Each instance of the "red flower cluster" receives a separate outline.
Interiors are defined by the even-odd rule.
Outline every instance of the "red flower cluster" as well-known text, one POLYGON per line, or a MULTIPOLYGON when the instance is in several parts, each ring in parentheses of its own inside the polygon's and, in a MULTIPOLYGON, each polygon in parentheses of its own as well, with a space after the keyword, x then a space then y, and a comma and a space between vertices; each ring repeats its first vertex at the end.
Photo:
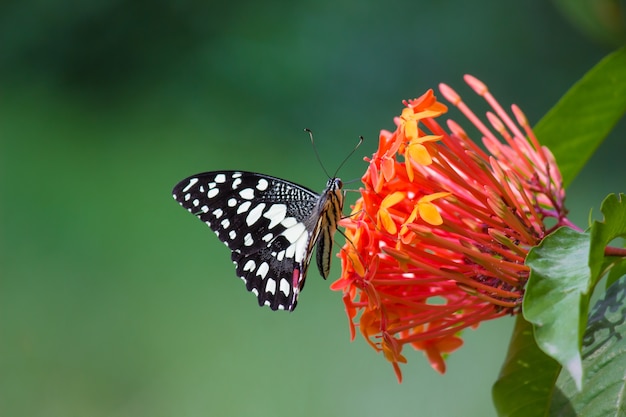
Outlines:
POLYGON ((368 160, 369 166, 362 179, 363 185, 351 216, 342 221, 348 240, 340 254, 342 261, 342 277, 331 286, 335 290, 342 290, 353 339, 356 326, 373 348, 384 353, 401 381, 400 363, 407 362, 402 352, 404 344, 423 351, 436 371, 445 372, 444 356, 462 346, 460 332, 467 327, 476 327, 481 321, 519 312, 529 269, 524 263, 528 250, 539 243, 548 232, 545 218, 554 218, 553 227, 568 225, 560 174, 552 154, 540 146, 520 109, 512 106, 517 125, 495 100, 481 81, 466 75, 465 81, 492 106, 493 112, 486 113, 491 130, 464 104, 458 94, 446 85, 440 85, 441 94, 465 115, 483 136, 484 151, 454 121, 448 121, 448 132, 435 119, 448 111, 430 90, 419 98, 407 102, 400 116, 395 119, 395 132, 381 131, 378 150, 368 160), (504 141, 500 141, 493 132, 497 132, 504 141))

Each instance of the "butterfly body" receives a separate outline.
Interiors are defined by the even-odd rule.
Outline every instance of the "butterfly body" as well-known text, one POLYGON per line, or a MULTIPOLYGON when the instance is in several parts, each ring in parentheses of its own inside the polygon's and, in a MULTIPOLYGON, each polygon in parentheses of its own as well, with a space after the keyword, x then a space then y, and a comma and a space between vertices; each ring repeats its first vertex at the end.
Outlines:
POLYGON ((342 182, 337 178, 331 178, 322 194, 286 180, 262 174, 242 171, 215 171, 198 174, 185 179, 175 186, 172 193, 175 200, 209 226, 223 243, 229 247, 237 275, 244 280, 247 289, 257 296, 259 305, 268 305, 272 310, 282 309, 292 311, 296 306, 299 293, 303 288, 313 249, 317 245, 316 262, 321 275, 326 278, 329 273, 332 250, 332 239, 342 212, 343 204, 342 182))

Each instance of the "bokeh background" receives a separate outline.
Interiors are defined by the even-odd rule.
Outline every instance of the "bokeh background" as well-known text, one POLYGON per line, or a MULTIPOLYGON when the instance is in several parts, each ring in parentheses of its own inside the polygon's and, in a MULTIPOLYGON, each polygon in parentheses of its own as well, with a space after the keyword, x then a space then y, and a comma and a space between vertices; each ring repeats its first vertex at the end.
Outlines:
MULTIPOLYGON (((0 389, 0 417, 120 416, 494 416, 490 393, 506 351, 513 319, 501 319, 465 333, 465 346, 450 357, 444 377, 432 371, 421 353, 406 351, 409 361, 403 368, 405 381, 399 386, 389 364, 360 338, 351 343, 340 295, 327 287, 339 274, 336 261, 331 279, 324 283, 313 268, 296 312, 289 314, 262 309, 235 276, 228 251, 208 229, 173 202, 169 190, 183 177, 206 170, 243 169, 273 174, 321 190, 327 180, 302 129, 312 128, 323 163, 332 173, 363 134, 366 143, 339 171, 344 179, 358 178, 366 167, 361 158, 374 152, 380 128, 393 128, 392 118, 400 112, 402 99, 416 97, 443 81, 455 87, 481 112, 485 106, 461 82, 467 72, 484 80, 503 104, 518 103, 534 124, 576 80, 619 43, 622 35, 599 36, 565 10, 562 1, 470 1, 280 0, 225 2, 151 0, 24 1, 6 0, 0 4, 0 389)), ((567 191, 573 220, 583 226, 607 193, 625 191, 624 136, 626 129, 622 122, 567 191)))

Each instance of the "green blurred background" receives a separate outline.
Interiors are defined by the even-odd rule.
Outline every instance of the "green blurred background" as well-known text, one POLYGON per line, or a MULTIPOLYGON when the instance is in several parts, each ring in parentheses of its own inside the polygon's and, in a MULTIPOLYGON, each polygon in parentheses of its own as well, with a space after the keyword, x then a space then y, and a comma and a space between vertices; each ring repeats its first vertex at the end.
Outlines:
MULTIPOLYGON (((393 129, 392 118, 400 112, 402 99, 415 97, 443 81, 457 88, 479 112, 484 104, 462 84, 462 75, 469 72, 485 81, 503 104, 518 103, 534 124, 568 88, 613 47, 567 20, 555 4, 541 0, 506 2, 327 0, 240 2, 94 0, 79 2, 6 0, 0 4, 0 192, 0 416, 407 416, 494 416, 489 393, 506 351, 513 319, 501 319, 465 333, 466 345, 450 357, 444 377, 431 370, 421 353, 408 351, 403 384, 398 385, 390 365, 359 338, 351 343, 340 294, 327 289, 339 272, 336 261, 330 281, 324 283, 313 268, 298 308, 292 315, 259 307, 235 275, 228 251, 208 229, 173 202, 169 190, 182 178, 204 170, 243 169, 273 174, 321 190, 326 180, 302 128, 312 128, 324 165, 333 172, 362 134, 367 141, 339 172, 344 179, 358 178, 366 168, 360 157, 373 153, 380 128, 393 129)), ((584 227, 590 207, 597 207, 606 193, 624 191, 624 123, 620 125, 567 191, 573 220, 584 227)))

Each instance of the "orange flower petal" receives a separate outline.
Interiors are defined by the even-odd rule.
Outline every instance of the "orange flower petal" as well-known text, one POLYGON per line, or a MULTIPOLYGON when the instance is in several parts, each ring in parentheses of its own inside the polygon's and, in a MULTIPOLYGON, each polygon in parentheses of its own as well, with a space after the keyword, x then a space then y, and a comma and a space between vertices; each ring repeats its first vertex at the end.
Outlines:
POLYGON ((425 203, 418 203, 420 217, 426 222, 432 225, 437 226, 443 224, 443 220, 441 215, 438 210, 438 208, 433 204, 429 202, 425 203))
MULTIPOLYGON (((426 147, 418 143, 412 143, 407 147, 408 153, 410 160, 417 162, 418 164, 426 166, 431 164, 432 160, 431 156, 426 147)), ((407 162, 407 167, 410 166, 407 162)))

